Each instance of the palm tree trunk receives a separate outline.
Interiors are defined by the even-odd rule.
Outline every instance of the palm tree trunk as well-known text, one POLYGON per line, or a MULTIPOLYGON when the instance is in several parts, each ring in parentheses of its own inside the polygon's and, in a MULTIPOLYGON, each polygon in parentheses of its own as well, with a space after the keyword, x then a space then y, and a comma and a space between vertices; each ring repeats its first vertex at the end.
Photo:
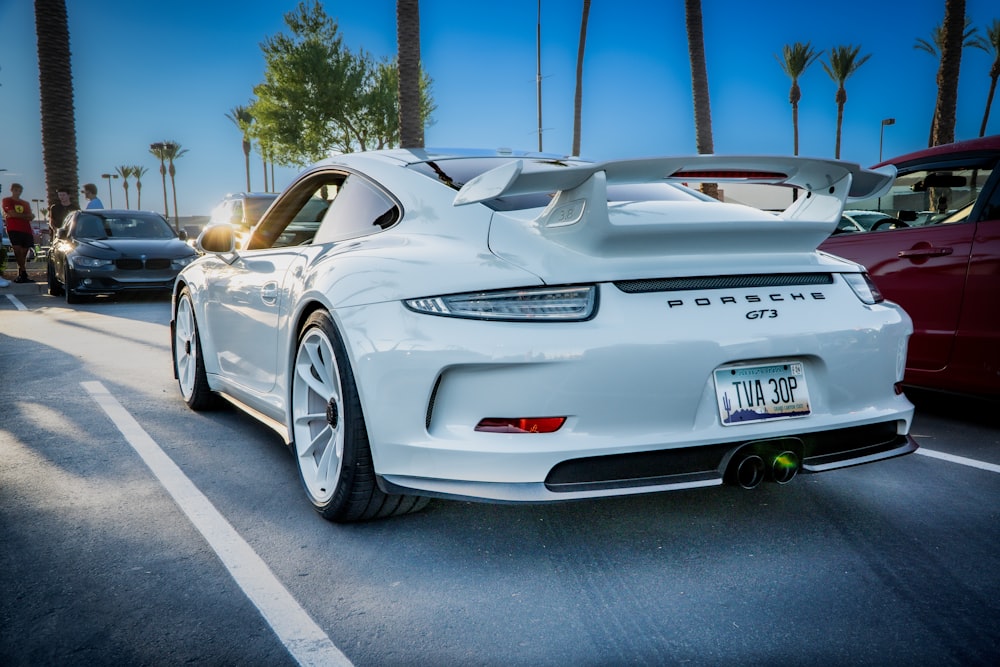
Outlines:
POLYGON ((42 150, 46 181, 47 201, 57 201, 57 189, 68 188, 73 205, 77 206, 79 201, 77 141, 75 127, 74 94, 70 50, 70 38, 65 0, 34 0, 40 87, 42 150))
POLYGON ((579 156, 581 151, 582 94, 583 76, 583 64, 588 23, 591 0, 583 0, 583 4, 576 72, 576 87, 574 103, 574 123, 572 155, 579 156))
POLYGON ((997 81, 1000 76, 1000 65, 995 64, 991 73, 991 82, 987 98, 985 110, 979 134, 979 138, 985 136, 988 120, 990 115, 991 107, 997 85, 997 81))
POLYGON ((397 23, 398 75, 398 90, 400 145, 404 148, 418 148, 424 146, 424 133, 420 110, 421 105, 420 84, 420 43, 419 4, 418 0, 397 0, 396 7, 397 23))
POLYGON ((243 149, 245 157, 246 185, 246 192, 251 192, 250 167, 250 161, 251 145, 249 141, 243 141, 243 149))
MULTIPOLYGON (((696 140, 696 149, 699 154, 713 154, 714 150, 708 82, 704 45, 701 0, 685 0, 685 13, 692 81, 696 140)), ((718 198, 718 188, 716 183, 702 183, 701 189, 703 193, 718 198)))
POLYGON ((965 25, 965 0, 945 0, 945 15, 943 25, 945 37, 941 50, 941 62, 937 77, 938 93, 932 145, 952 143, 955 137, 958 86, 965 25))

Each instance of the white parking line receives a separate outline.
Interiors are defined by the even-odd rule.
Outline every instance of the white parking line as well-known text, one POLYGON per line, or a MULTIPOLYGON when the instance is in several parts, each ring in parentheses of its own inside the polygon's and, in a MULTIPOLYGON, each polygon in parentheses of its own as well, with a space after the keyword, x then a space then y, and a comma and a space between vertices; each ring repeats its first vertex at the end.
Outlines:
POLYGON ((353 664, 333 643, 233 527, 100 382, 93 381, 80 383, 109 417, 216 553, 239 586, 253 603, 295 660, 301 665, 349 667, 353 664))
POLYGON ((5 295, 18 310, 25 311, 27 310, 26 306, 18 299, 12 294, 5 295))
POLYGON ((1000 473, 1000 465, 992 464, 968 458, 928 449, 921 447, 915 451, 918 454, 980 469, 996 473, 1000 473))

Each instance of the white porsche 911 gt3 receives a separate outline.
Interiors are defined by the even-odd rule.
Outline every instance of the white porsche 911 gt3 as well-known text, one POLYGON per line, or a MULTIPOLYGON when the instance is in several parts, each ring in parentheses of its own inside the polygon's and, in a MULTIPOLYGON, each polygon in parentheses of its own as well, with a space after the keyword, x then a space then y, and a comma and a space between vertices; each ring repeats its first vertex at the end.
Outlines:
POLYGON ((353 522, 421 509, 429 497, 508 501, 567 500, 717 485, 727 481, 750 489, 765 479, 786 484, 800 471, 817 472, 895 457, 917 449, 908 433, 914 409, 900 390, 911 323, 902 309, 882 299, 862 267, 815 250, 839 223, 846 200, 876 196, 893 183, 894 170, 869 171, 845 162, 799 158, 702 156, 594 162, 535 154, 417 150, 349 154, 326 160, 303 172, 275 201, 238 251, 230 225, 207 227, 197 243, 205 255, 181 271, 175 284, 171 324, 174 367, 182 396, 191 408, 203 411, 225 398, 276 429, 293 450, 307 496, 324 518, 353 522), (780 215, 706 198, 681 183, 702 181, 783 184, 804 192, 780 215))

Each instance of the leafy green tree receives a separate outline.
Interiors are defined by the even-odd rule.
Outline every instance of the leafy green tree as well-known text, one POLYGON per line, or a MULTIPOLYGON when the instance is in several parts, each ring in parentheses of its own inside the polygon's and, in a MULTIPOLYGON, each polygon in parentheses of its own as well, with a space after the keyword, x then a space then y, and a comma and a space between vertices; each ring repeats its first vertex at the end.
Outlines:
POLYGON ((574 103, 574 124, 572 154, 579 156, 581 149, 582 100, 583 70, 583 63, 591 0, 583 0, 581 24, 576 67, 576 83, 574 103))
POLYGON ((77 141, 75 127, 74 95, 70 51, 70 38, 65 0, 35 0, 34 5, 39 73, 42 147, 42 152, 46 178, 47 199, 51 202, 58 201, 57 192, 60 188, 67 188, 74 206, 79 203, 77 141))
POLYGON ((129 165, 123 165, 115 167, 115 172, 122 178, 122 186, 124 190, 126 203, 126 209, 130 208, 129 195, 129 185, 128 180, 133 174, 132 167, 129 165))
MULTIPOLYGON (((939 60, 939 76, 938 83, 940 92, 940 68, 943 63, 944 47, 947 38, 944 21, 933 29, 931 40, 917 38, 914 48, 925 52, 939 60)), ((971 26, 971 21, 968 17, 964 17, 961 44, 962 48, 972 46, 980 48, 976 34, 977 29, 971 26)), ((938 108, 935 104, 929 134, 928 146, 934 145, 933 138, 938 117, 938 108)), ((957 71, 955 74, 956 96, 957 101, 957 71)))
MULTIPOLYGON (((694 114, 696 137, 696 149, 699 154, 713 154, 714 150, 708 80, 704 46, 701 0, 684 0, 685 19, 692 79, 694 114)), ((701 192, 718 199, 717 183, 702 183, 701 192)))
POLYGON ((242 138, 242 148, 245 160, 246 182, 246 191, 251 192, 250 168, 251 138, 251 129, 254 119, 248 107, 240 105, 236 105, 226 115, 237 127, 240 130, 242 138))
POLYGON ((803 43, 797 42, 791 45, 784 45, 781 57, 775 55, 783 71, 791 80, 791 86, 789 94, 789 99, 792 109, 794 155, 799 155, 798 105, 801 99, 801 92, 798 81, 807 68, 821 56, 822 52, 816 52, 809 42, 803 43))
POLYGON ((844 107, 848 98, 845 86, 846 80, 854 73, 870 58, 870 54, 859 57, 860 46, 837 46, 830 50, 829 62, 822 62, 822 66, 827 73, 838 85, 835 97, 837 108, 836 140, 835 147, 835 158, 840 159, 844 107))
POLYGON ((994 59, 990 71, 991 82, 987 97, 985 110, 979 133, 980 137, 985 136, 993 98, 996 90, 998 78, 1000 78, 1000 19, 995 19, 988 27, 986 37, 980 36, 975 39, 974 46, 994 55, 994 59))
POLYGON ((962 51, 964 46, 966 21, 965 12, 965 0, 945 0, 945 14, 943 23, 944 37, 941 49, 941 60, 937 77, 938 91, 935 118, 932 133, 931 145, 940 145, 954 142, 957 110, 958 83, 962 51))
MULTIPOLYGON (((347 152, 399 145, 398 69, 394 63, 375 60, 363 51, 355 55, 345 47, 336 21, 328 17, 318 2, 303 3, 283 17, 290 33, 269 37, 261 45, 266 65, 265 80, 254 88, 256 99, 251 108, 256 127, 255 134, 263 144, 268 158, 281 164, 302 166, 335 152, 347 152)), ((420 110, 425 125, 433 109, 430 99, 430 80, 422 72, 421 79, 422 99, 420 110)))

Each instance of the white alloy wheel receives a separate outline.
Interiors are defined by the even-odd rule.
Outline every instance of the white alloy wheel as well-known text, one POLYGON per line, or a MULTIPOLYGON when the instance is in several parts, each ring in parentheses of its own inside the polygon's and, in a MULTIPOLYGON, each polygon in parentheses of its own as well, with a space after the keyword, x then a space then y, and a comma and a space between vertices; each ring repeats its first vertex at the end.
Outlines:
POLYGON ((178 298, 174 320, 173 343, 172 347, 175 371, 181 394, 187 404, 194 410, 204 410, 214 407, 217 403, 217 397, 209 387, 201 351, 201 343, 190 294, 185 287, 178 298))
POLYGON ((343 396, 338 365, 330 338, 322 326, 313 326, 307 330, 300 340, 294 363, 292 394, 293 435, 296 456, 305 488, 314 504, 327 505, 337 489, 343 465, 345 432, 343 418, 343 396))
POLYGON ((310 316, 301 330, 291 372, 291 425, 292 447, 304 488, 315 509, 326 519, 338 522, 360 521, 395 516, 423 509, 430 500, 418 496, 386 493, 378 487, 366 426, 354 377, 343 342, 327 312, 319 310, 310 316))

